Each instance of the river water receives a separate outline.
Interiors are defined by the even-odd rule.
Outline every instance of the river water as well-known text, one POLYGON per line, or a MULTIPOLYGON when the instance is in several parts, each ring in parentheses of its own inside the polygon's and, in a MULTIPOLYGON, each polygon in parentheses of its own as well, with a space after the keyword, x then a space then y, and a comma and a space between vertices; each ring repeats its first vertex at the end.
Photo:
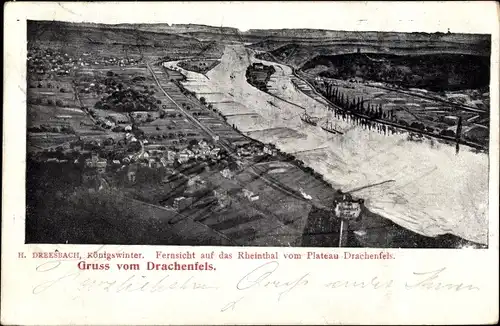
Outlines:
MULTIPOLYGON (((292 71, 287 66, 255 59, 252 53, 241 45, 232 45, 226 47, 221 63, 205 75, 183 70, 188 80, 183 84, 186 88, 204 97, 215 106, 220 105, 244 108, 246 115, 228 117, 228 122, 237 126, 239 130, 264 143, 272 143, 285 152, 292 152, 307 165, 322 174, 334 187, 347 191, 371 184, 392 180, 381 185, 361 190, 355 193, 356 197, 364 198, 368 209, 412 231, 427 236, 433 236, 448 233, 482 244, 487 244, 488 234, 488 155, 474 152, 466 147, 461 147, 460 153, 456 155, 454 146, 426 140, 419 142, 408 141, 406 134, 385 135, 375 131, 367 130, 349 121, 334 118, 324 105, 296 89, 291 81, 292 71), (246 82, 245 71, 252 62, 261 62, 274 65, 277 69, 270 82, 273 92, 285 101, 280 100, 253 87, 246 82), (320 128, 303 123, 299 117, 304 111, 304 107, 310 115, 334 122, 345 135, 334 135, 327 133, 320 128), (254 117, 247 114, 253 111, 254 117)), ((177 62, 168 62, 166 66, 175 65, 177 62)))

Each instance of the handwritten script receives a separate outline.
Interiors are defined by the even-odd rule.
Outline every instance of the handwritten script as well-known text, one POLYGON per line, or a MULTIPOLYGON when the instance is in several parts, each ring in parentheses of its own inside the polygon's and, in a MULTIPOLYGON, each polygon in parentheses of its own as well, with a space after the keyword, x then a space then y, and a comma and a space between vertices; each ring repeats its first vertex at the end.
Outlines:
MULTIPOLYGON (((300 274, 289 278, 287 270, 283 273, 288 276, 284 278, 279 276, 279 271, 280 266, 278 260, 264 263, 243 276, 236 284, 236 289, 242 294, 222 307, 221 312, 230 310, 234 310, 237 304, 245 299, 245 295, 252 290, 263 289, 270 291, 276 295, 276 302, 279 302, 285 295, 290 295, 294 292, 300 293, 300 288, 313 287, 318 291, 328 291, 332 289, 360 289, 382 291, 389 291, 397 287, 401 288, 407 291, 451 291, 456 292, 479 291, 479 287, 473 284, 457 283, 451 283, 446 281, 444 277, 446 269, 445 267, 425 271, 413 272, 406 278, 402 278, 398 280, 388 279, 381 276, 372 276, 362 280, 346 279, 335 279, 325 282, 315 281, 312 273, 300 274)), ((263 293, 259 290, 259 294, 263 293)))
POLYGON ((398 279, 392 279, 384 275, 366 274, 366 277, 355 279, 340 276, 341 272, 329 271, 331 276, 325 278, 325 274, 317 271, 295 273, 286 267, 281 267, 279 262, 275 260, 259 264, 254 268, 233 280, 229 279, 224 280, 214 274, 166 273, 161 272, 145 273, 138 271, 126 273, 107 273, 80 271, 74 269, 74 262, 67 261, 51 261, 38 265, 36 269, 43 281, 34 285, 31 290, 33 295, 64 289, 76 295, 73 299, 82 298, 85 293, 94 292, 132 294, 137 293, 149 294, 177 291, 192 291, 203 292, 224 290, 216 300, 222 300, 221 312, 233 311, 239 306, 263 296, 268 300, 273 300, 277 305, 286 298, 303 295, 307 291, 313 291, 323 293, 342 290, 353 291, 374 291, 385 292, 396 291, 420 292, 424 291, 433 292, 467 293, 480 290, 479 286, 465 282, 451 282, 446 280, 452 272, 445 267, 436 268, 411 272, 406 275, 398 275, 398 279), (235 297, 228 299, 228 294, 235 297))

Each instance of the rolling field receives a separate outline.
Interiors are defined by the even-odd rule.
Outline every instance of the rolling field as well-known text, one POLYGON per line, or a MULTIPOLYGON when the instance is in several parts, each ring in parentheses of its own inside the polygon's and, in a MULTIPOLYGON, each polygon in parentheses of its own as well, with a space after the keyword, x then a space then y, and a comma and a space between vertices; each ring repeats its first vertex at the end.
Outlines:
POLYGON ((36 151, 42 149, 46 149, 51 147, 55 147, 78 139, 78 137, 74 135, 69 134, 51 133, 28 133, 28 148, 36 151))
POLYGON ((69 122, 72 126, 76 127, 80 125, 80 122, 91 124, 92 122, 84 112, 79 109, 75 108, 58 107, 42 105, 28 105, 28 127, 34 126, 51 122, 60 121, 65 121, 69 122))
POLYGON ((227 101, 229 102, 223 102, 215 104, 214 106, 221 114, 225 116, 243 114, 251 114, 256 112, 244 106, 239 103, 231 101, 227 101))
POLYGON ((258 139, 261 138, 266 138, 275 140, 288 139, 292 139, 290 138, 297 139, 306 138, 307 136, 293 129, 287 128, 274 128, 270 129, 254 131, 247 132, 247 135, 258 139))
POLYGON ((34 104, 38 104, 51 105, 62 107, 79 107, 78 102, 74 98, 74 94, 67 92, 62 93, 56 89, 40 88, 28 88, 27 97, 28 103, 34 104))

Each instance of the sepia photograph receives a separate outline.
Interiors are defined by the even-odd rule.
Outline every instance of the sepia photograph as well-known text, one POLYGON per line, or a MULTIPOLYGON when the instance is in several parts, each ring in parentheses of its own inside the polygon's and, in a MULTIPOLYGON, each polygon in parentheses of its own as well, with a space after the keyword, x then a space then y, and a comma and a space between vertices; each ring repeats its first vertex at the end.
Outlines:
POLYGON ((245 32, 233 27, 192 24, 105 24, 28 20, 27 25, 27 76, 26 243, 333 247, 416 248, 488 248, 488 157, 490 113, 490 35, 447 32, 424 33, 366 32, 308 29, 250 29, 245 32))

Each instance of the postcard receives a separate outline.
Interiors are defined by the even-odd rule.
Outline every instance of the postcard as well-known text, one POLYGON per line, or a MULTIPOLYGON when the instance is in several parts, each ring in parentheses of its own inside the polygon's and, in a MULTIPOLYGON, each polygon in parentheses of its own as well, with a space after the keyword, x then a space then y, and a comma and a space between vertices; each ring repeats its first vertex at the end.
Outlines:
POLYGON ((485 324, 498 322, 499 22, 496 2, 310 2, 11 2, 5 6, 4 50, 3 189, 1 322, 8 325, 345 324, 485 324))

